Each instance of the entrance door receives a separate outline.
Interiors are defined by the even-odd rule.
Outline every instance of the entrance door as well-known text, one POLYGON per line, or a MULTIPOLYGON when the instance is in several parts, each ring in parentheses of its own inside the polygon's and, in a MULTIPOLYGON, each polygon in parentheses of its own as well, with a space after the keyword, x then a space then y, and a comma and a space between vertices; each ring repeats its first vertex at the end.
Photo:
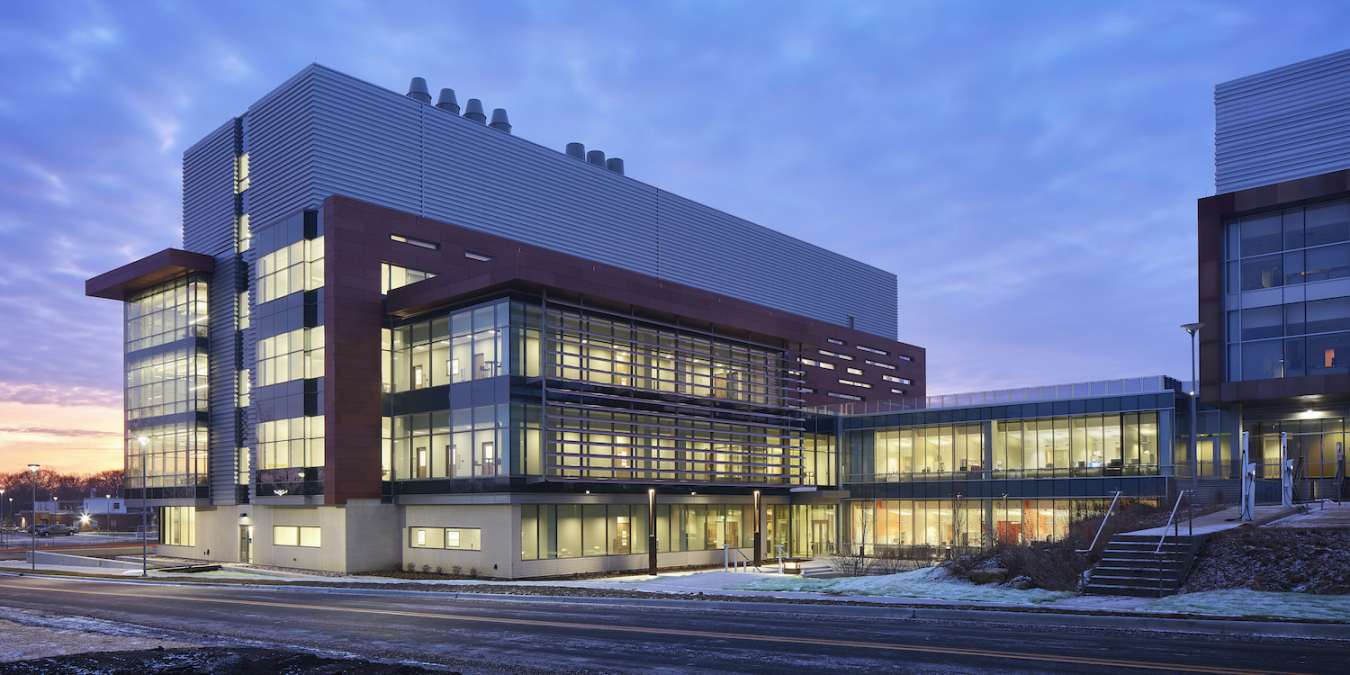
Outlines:
POLYGON ((240 563, 252 563, 252 550, 253 526, 249 525, 240 525, 240 563))
POLYGON ((834 526, 833 520, 825 520, 817 519, 812 521, 811 543, 813 556, 834 553, 832 542, 834 538, 833 534, 834 526))

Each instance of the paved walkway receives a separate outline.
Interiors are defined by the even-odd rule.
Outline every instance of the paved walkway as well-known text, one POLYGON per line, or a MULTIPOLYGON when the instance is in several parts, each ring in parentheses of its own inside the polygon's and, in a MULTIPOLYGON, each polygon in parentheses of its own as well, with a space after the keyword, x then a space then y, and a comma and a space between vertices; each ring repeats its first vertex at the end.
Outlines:
POLYGON ((1350 502, 1339 504, 1332 502, 1311 505, 1309 512, 1293 515, 1271 523, 1268 527, 1277 528, 1319 529, 1323 528, 1336 529, 1350 529, 1350 502))
MULTIPOLYGON (((1240 507, 1236 506, 1209 514, 1195 517, 1192 531, 1196 534, 1209 534, 1234 528, 1247 524, 1261 526, 1297 514, 1297 509, 1271 505, 1255 506, 1252 521, 1243 521, 1240 516, 1240 507)), ((1177 530, 1178 526, 1168 527, 1158 527, 1135 531, 1127 534, 1155 536, 1161 537, 1165 530, 1170 534, 1177 530)), ((1180 535, 1186 535, 1192 532, 1191 525, 1186 518, 1186 512, 1182 510, 1177 513, 1180 535)))

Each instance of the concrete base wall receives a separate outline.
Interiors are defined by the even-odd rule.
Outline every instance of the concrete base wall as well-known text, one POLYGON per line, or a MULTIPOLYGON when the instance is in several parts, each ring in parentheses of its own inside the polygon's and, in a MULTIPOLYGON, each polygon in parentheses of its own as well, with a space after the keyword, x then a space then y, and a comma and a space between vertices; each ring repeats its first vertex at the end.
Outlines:
MULTIPOLYGON (((252 564, 351 573, 413 568, 452 575, 457 566, 461 574, 501 579, 644 570, 648 567, 648 554, 580 557, 542 560, 521 560, 520 504, 512 503, 507 495, 475 497, 476 503, 422 505, 383 504, 378 500, 351 500, 345 505, 250 505, 201 507, 197 511, 194 546, 157 546, 160 555, 215 562, 240 562, 240 528, 252 526, 252 564), (457 550, 410 547, 409 530, 414 527, 478 528, 481 550, 457 550), (320 527, 319 547, 276 545, 274 527, 320 527)), ((725 554, 719 549, 658 553, 659 568, 723 564, 725 554)), ((753 549, 739 549, 747 557, 753 557, 753 549)))
MULTIPOLYGON (((126 570, 142 570, 142 564, 108 559, 36 551, 36 565, 70 566, 126 570)), ((30 551, 25 554, 25 562, 32 563, 34 552, 30 551)))

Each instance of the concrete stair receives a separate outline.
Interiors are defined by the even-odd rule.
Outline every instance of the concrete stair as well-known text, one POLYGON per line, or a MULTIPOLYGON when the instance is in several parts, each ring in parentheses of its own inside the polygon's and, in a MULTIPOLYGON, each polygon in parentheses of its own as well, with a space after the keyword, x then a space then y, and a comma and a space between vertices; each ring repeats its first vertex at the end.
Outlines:
POLYGON ((1160 535, 1117 534, 1107 545, 1100 562, 1093 571, 1083 592, 1088 594, 1157 597, 1177 593, 1205 536, 1168 536, 1164 539, 1160 553, 1157 553, 1160 535))

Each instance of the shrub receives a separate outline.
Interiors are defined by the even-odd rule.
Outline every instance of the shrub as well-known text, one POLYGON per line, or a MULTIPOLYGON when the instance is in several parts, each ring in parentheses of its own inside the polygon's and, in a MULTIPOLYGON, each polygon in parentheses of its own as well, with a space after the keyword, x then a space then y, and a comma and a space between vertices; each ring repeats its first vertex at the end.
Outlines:
POLYGON ((452 575, 457 577, 461 575, 462 570, 462 566, 458 565, 453 565, 451 568, 452 575))
POLYGON ((444 572, 443 567, 437 565, 436 570, 436 574, 440 575, 444 575, 444 572))
POLYGON ((423 573, 429 573, 431 568, 432 567, 428 564, 424 564, 421 569, 423 573))
POLYGON ((468 573, 468 577, 477 579, 478 574, 478 567, 470 567, 468 573))
POLYGON ((406 568, 407 572, 414 572, 416 571, 416 567, 415 563, 407 563, 406 568))

